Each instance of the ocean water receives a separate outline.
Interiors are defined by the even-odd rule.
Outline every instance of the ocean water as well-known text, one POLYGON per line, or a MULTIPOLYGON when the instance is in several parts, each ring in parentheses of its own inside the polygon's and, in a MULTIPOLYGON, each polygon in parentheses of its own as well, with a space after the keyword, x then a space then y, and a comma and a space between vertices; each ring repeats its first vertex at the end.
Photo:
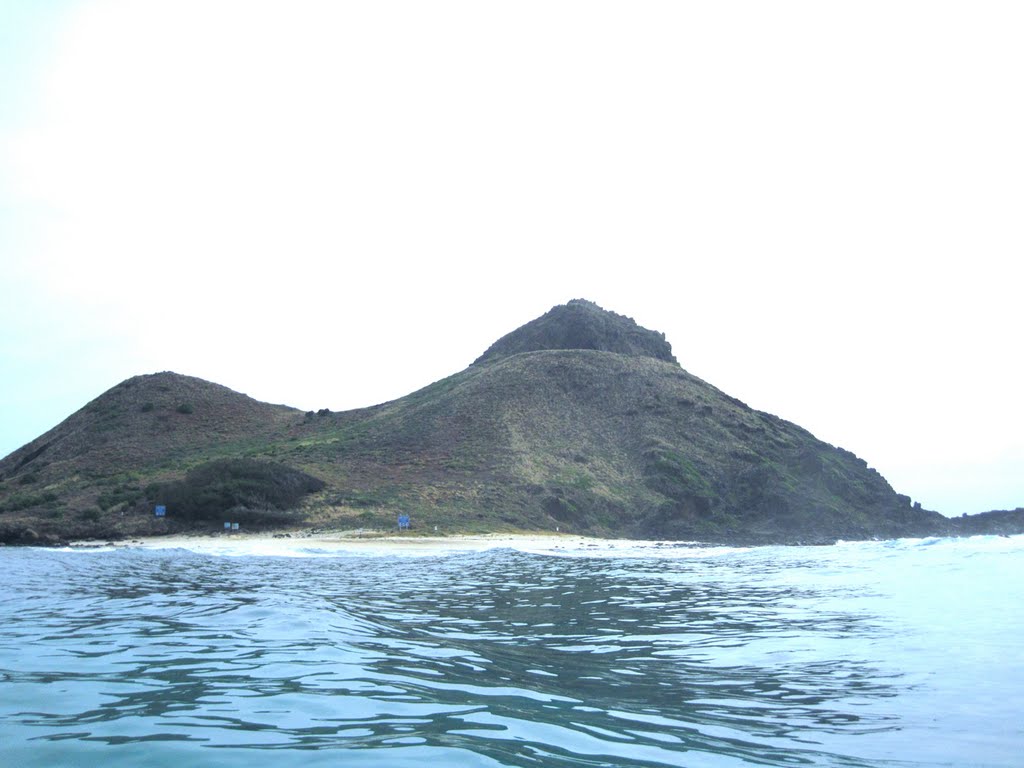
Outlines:
POLYGON ((85 550, 0 549, 0 764, 6 766, 425 766, 816 766, 1024 766, 1024 536, 849 543, 826 547, 703 548, 662 544, 398 554, 329 550, 298 542, 279 557, 240 545, 215 552, 147 549, 85 550))

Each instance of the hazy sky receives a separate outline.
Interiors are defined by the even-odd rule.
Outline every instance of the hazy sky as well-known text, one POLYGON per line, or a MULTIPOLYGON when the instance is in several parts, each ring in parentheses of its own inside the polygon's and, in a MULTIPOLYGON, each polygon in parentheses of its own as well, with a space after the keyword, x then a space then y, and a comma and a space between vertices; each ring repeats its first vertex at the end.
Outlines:
POLYGON ((465 367, 496 338, 569 298, 584 297, 666 333, 683 367, 754 407, 782 416, 865 458, 900 491, 947 515, 1024 505, 1021 313, 1024 220, 1024 5, 1018 2, 539 2, 159 0, 0 0, 0 456, 20 447, 125 377, 167 369, 198 376, 268 401, 340 410, 393 399, 465 367))

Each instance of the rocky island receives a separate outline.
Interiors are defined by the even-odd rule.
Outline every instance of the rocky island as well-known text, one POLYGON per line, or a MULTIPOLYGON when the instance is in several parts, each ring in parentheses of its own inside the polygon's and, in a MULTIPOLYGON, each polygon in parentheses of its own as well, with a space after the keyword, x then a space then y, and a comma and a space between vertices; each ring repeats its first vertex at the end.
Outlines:
POLYGON ((393 528, 398 515, 409 515, 414 532, 467 533, 558 530, 591 535, 733 543, 826 543, 841 539, 1024 532, 1024 509, 950 519, 911 503, 863 460, 774 415, 755 410, 682 369, 664 335, 586 300, 573 300, 499 339, 465 370, 392 402, 347 412, 309 411, 259 402, 217 384, 169 372, 134 377, 115 386, 52 429, 0 461, 0 543, 53 544, 70 539, 123 537, 220 529, 226 520, 241 522, 249 530, 312 527, 335 530, 384 530, 393 528), (167 508, 165 517, 153 515, 157 505, 167 508))

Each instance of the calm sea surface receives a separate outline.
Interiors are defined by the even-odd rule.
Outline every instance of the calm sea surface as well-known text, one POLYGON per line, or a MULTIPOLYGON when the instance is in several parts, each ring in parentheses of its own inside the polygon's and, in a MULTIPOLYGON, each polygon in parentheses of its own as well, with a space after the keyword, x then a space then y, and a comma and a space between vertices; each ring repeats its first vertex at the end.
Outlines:
POLYGON ((295 544, 286 556, 267 556, 241 546, 223 553, 138 549, 70 551, 0 548, 0 765, 7 766, 417 766, 724 766, 753 765, 902 766, 1024 766, 1024 536, 840 544, 832 547, 734 549, 619 545, 528 552, 506 549, 438 555, 346 553, 295 544))

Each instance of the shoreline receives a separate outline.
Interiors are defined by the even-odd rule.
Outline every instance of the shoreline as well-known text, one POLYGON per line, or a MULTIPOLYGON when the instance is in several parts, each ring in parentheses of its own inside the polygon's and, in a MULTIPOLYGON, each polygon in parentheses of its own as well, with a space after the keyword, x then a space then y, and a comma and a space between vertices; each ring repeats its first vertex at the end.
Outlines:
MULTIPOLYGON (((514 532, 433 536, 404 535, 392 532, 302 530, 286 532, 191 533, 133 537, 120 540, 100 539, 81 539, 46 548, 80 552, 107 552, 121 550, 139 550, 158 551, 183 550, 193 553, 217 556, 307 557, 358 556, 438 556, 479 553, 500 549, 542 555, 664 557, 675 558, 706 557, 752 550, 765 546, 804 547, 822 545, 706 542, 693 541, 614 539, 555 532, 514 532)), ((893 540, 841 540, 830 542, 831 546, 862 543, 883 543, 889 541, 928 541, 938 539, 970 539, 974 536, 905 537, 893 540)), ((1006 534, 996 534, 1001 538, 1017 538, 1006 534)))
POLYGON ((225 553, 233 551, 265 554, 316 553, 441 554, 452 552, 477 552, 503 548, 510 548, 525 551, 548 551, 650 546, 656 542, 641 542, 624 539, 607 539, 562 533, 514 533, 458 534, 442 536, 413 536, 372 531, 291 531, 275 533, 254 533, 248 532, 197 534, 176 534, 134 537, 118 541, 98 539, 69 541, 67 546, 72 549, 141 549, 152 550, 185 549, 196 552, 225 553))

